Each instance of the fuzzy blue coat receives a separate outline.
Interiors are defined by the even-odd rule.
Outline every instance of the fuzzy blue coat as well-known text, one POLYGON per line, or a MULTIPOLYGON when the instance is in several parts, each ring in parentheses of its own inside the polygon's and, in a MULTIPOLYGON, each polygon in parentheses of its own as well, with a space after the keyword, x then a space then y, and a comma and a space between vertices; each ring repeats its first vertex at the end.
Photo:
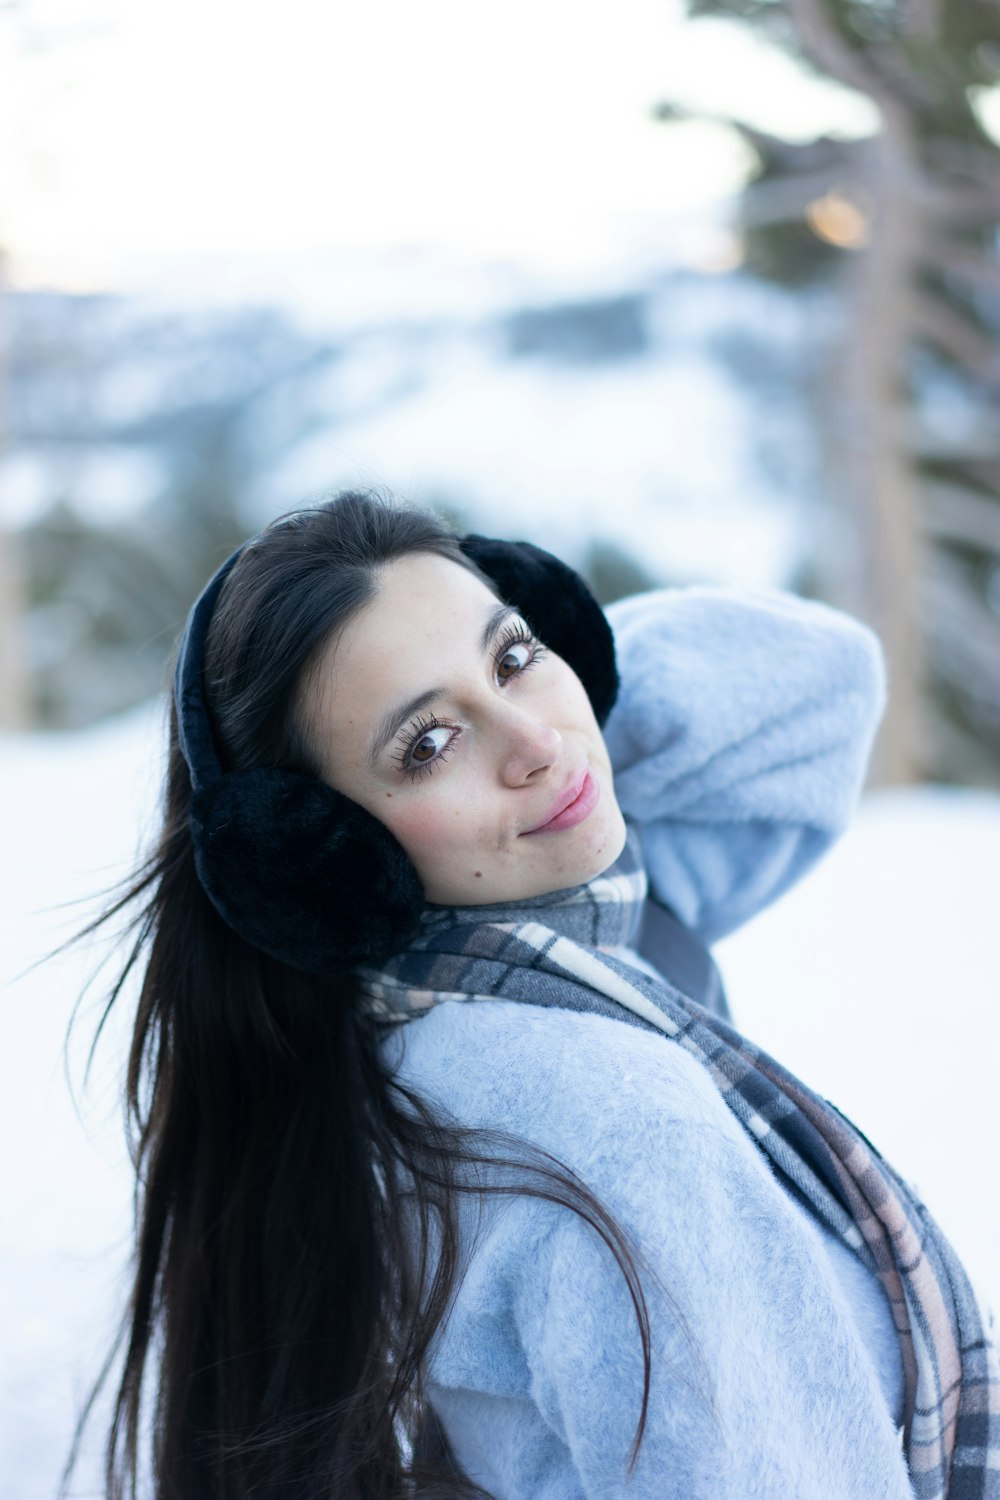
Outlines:
MULTIPOLYGON (((873 1277, 788 1196, 698 1063, 663 1038, 599 1017, 497 1001, 470 1005, 448 1002, 388 1036, 384 1056, 406 1082, 464 1125, 511 1131, 555 1156, 582 1178, 638 1246, 652 1335, 652 1382, 646 1431, 631 1477, 626 1472, 642 1395, 641 1343, 626 1284, 608 1249, 586 1223, 566 1209, 528 1197, 462 1201, 464 1275, 429 1365, 431 1399, 465 1471, 500 1500, 913 1500, 897 1426, 902 1400, 900 1359, 886 1301, 873 1277)), ((871 633, 837 612, 784 595, 697 588, 641 595, 611 607, 623 688, 606 730, 621 808, 640 830, 653 891, 709 942, 736 928, 800 878, 847 825, 860 788, 886 691, 881 652, 871 633)))

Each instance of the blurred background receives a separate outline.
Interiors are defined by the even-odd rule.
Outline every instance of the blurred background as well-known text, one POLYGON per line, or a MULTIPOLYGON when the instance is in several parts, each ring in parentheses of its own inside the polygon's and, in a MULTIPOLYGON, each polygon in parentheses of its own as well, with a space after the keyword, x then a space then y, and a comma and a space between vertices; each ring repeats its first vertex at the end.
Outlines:
MULTIPOLYGON (((89 914, 78 903, 122 876, 153 825, 167 660, 198 586, 238 541, 280 512, 342 486, 384 486, 481 531, 533 539, 578 565, 604 602, 644 587, 704 581, 786 588, 846 608, 878 629, 888 657, 891 692, 857 829, 814 878, 720 950, 740 1024, 843 1105, 920 1185, 998 1302, 1000 1214, 981 1174, 996 1148, 996 896, 1000 838, 1000 18, 993 0, 546 0, 259 4, 249 0, 3 0, 0 4, 0 750, 4 1011, 2 1156, 10 1214, 0 1233, 0 1303, 5 1329, 0 1496, 51 1496, 75 1417, 107 1346, 128 1247, 129 1184, 115 1097, 124 1023, 113 1023, 86 1090, 82 1076, 100 985, 62 1057, 69 1015, 101 945, 27 970, 89 914), (850 1043, 862 1025, 874 1038, 869 1058, 850 1043)), ((98 1493, 85 1460, 73 1494, 98 1493)))
POLYGON ((532 536, 571 555, 604 596, 695 577, 780 585, 842 603, 878 627, 892 661, 894 696, 879 746, 879 780, 1000 784, 1000 261, 1000 21, 985 0, 697 0, 626 0, 615 6, 517 0, 496 10, 455 0, 324 7, 175 0, 9 0, 1 9, 0 241, 5 251, 2 344, 3 711, 8 723, 77 728, 149 698, 196 586, 238 538, 305 498, 341 485, 381 483, 487 531, 532 536))

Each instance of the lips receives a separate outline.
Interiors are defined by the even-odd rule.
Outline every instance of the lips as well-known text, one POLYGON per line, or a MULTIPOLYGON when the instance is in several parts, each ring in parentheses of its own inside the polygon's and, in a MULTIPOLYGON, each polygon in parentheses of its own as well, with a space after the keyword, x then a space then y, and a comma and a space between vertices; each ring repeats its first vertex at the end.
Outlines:
POLYGON ((547 832, 556 832, 575 826, 589 816, 600 797, 600 787, 586 767, 573 777, 569 784, 551 806, 541 821, 525 832, 522 836, 547 832))

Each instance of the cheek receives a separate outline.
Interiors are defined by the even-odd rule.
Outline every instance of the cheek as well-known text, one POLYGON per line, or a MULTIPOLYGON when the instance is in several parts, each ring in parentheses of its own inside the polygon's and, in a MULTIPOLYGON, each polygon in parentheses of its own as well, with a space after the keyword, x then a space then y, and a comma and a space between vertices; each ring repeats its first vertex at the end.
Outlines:
POLYGON ((439 798, 435 800, 415 801, 391 810, 391 804, 386 802, 380 812, 386 825, 408 853, 416 866, 439 863, 449 855, 454 855, 461 843, 463 834, 468 828, 469 811, 468 804, 460 805, 450 799, 439 798))
POLYGON ((561 657, 553 656, 552 670, 547 681, 540 685, 543 691, 543 697, 555 722, 598 736, 600 732, 585 688, 573 669, 561 657))

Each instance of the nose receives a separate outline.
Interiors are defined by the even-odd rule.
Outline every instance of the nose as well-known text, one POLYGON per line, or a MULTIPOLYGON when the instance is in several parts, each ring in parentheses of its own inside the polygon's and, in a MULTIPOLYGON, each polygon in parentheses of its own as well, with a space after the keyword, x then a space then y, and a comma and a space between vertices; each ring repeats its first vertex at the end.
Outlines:
POLYGON ((504 716, 503 739, 500 761, 500 773, 505 786, 516 787, 544 779, 545 774, 560 758, 562 747, 562 737, 556 729, 522 710, 511 705, 504 716))

